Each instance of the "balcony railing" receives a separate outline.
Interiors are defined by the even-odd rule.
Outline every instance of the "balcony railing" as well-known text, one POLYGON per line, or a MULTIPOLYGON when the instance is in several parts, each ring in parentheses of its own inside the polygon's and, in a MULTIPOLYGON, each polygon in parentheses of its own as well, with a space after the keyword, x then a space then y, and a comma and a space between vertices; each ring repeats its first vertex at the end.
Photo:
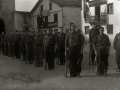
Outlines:
POLYGON ((96 24, 106 24, 107 22, 107 15, 98 15, 94 16, 90 16, 89 21, 89 23, 93 23, 94 22, 96 24))

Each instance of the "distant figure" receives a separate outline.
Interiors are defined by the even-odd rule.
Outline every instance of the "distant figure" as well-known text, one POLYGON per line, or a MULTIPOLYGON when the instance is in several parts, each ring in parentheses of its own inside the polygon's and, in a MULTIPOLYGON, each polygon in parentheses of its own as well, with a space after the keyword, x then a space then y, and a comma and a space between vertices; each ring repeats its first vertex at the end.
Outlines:
POLYGON ((116 58, 115 58, 117 66, 117 71, 120 72, 120 32, 118 33, 117 33, 114 39, 114 41, 113 46, 116 53, 114 54, 116 54, 116 58))

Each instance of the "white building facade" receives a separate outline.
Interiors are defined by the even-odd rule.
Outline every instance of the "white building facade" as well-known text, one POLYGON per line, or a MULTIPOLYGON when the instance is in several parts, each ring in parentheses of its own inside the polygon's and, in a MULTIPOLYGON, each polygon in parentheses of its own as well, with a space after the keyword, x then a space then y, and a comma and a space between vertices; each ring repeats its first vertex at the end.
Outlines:
POLYGON ((95 23, 100 25, 104 27, 105 29, 104 33, 108 35, 110 39, 111 43, 112 44, 113 44, 114 38, 116 34, 120 31, 120 0, 92 0, 90 1, 89 2, 89 7, 91 15, 92 16, 90 21, 94 21, 95 23))
MULTIPOLYGON (((32 10, 31 12, 32 28, 35 30, 39 29, 38 28, 38 22, 39 22, 37 18, 39 17, 38 14, 39 16, 41 11, 41 15, 45 18, 42 19, 44 19, 44 23, 45 21, 50 29, 51 27, 54 31, 54 29, 58 29, 59 32, 60 30, 61 26, 64 30, 65 31, 67 29, 69 29, 71 21, 73 24, 74 22, 76 26, 76 30, 79 29, 83 28, 81 26, 81 8, 80 4, 82 3, 79 4, 78 2, 82 2, 80 1, 82 0, 73 1, 75 0, 63 0, 63 2, 58 0, 39 0, 35 6, 32 10), (76 4, 77 3, 77 6, 76 4)), ((42 24, 41 28, 44 29, 45 29, 45 26, 44 28, 42 24)))

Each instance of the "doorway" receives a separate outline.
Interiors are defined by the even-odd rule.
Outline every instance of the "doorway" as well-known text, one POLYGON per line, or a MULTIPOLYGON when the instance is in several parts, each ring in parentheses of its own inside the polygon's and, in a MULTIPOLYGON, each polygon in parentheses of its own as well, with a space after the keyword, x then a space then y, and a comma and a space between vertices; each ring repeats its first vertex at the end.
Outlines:
POLYGON ((5 32, 5 26, 4 21, 1 17, 0 20, 0 34, 3 32, 5 32))

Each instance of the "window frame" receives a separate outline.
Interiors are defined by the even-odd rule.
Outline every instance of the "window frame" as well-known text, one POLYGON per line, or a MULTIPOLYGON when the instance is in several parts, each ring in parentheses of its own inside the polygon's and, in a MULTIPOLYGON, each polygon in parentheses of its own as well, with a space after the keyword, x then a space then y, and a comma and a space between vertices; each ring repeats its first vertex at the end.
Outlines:
POLYGON ((90 26, 85 26, 85 34, 89 34, 90 26), (88 32, 87 30, 88 27, 88 32))
POLYGON ((107 34, 113 34, 113 30, 114 26, 113 24, 107 24, 107 34), (108 32, 108 26, 109 26, 112 25, 112 32, 108 32))
POLYGON ((107 13, 109 14, 114 14, 114 7, 113 3, 109 3, 108 5, 107 3, 107 13), (112 10, 113 8, 112 13, 109 12, 109 6, 112 5, 113 6, 112 10))
POLYGON ((39 6, 41 7, 41 12, 43 12, 43 5, 39 6))
POLYGON ((57 14, 54 14, 54 22, 58 22, 58 13, 55 13, 57 14), (57 20, 55 20, 55 15, 56 15, 57 16, 57 20))
POLYGON ((52 2, 50 2, 49 5, 49 10, 52 10, 52 2))

